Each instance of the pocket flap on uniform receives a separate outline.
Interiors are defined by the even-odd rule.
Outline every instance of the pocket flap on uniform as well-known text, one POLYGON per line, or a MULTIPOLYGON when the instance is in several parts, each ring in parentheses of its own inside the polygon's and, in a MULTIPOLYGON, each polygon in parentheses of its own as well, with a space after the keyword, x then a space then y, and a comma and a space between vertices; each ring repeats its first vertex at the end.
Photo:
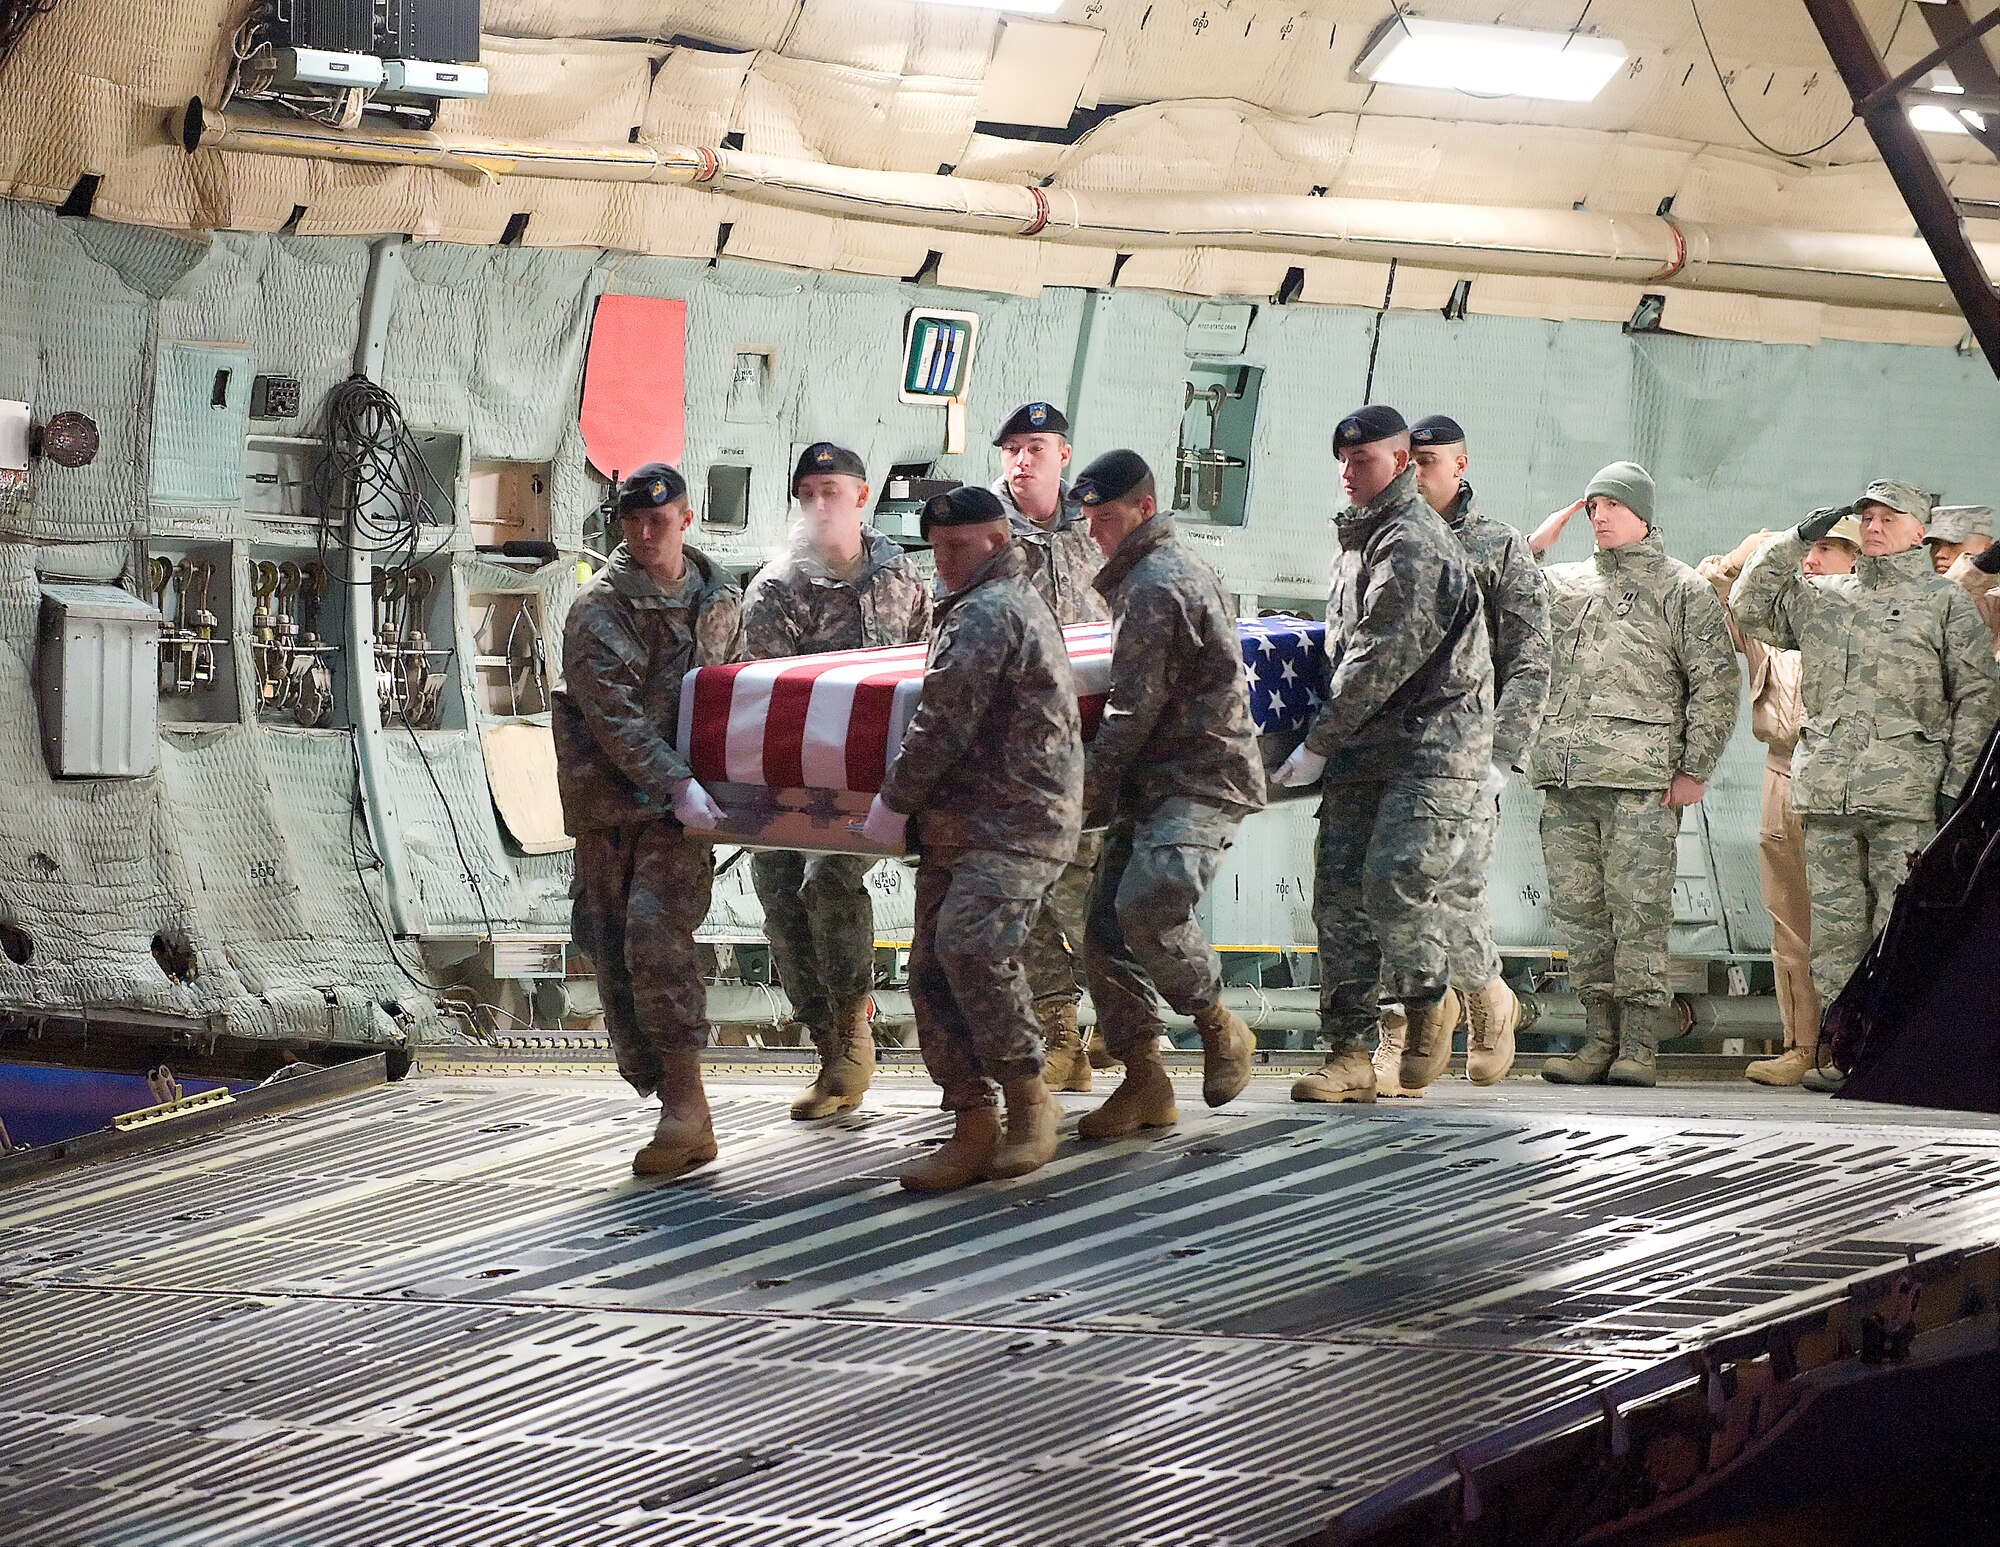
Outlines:
POLYGON ((1934 731, 1912 717, 1877 715, 1873 723, 1873 732, 1876 739, 1891 739, 1903 737, 1922 737, 1929 740, 1942 741, 1946 738, 1942 730, 1934 731))
POLYGON ((1665 726, 1674 724, 1679 717, 1673 709, 1661 706, 1630 704, 1607 705, 1601 701, 1593 706, 1593 717, 1602 720, 1631 722, 1635 724, 1665 726))

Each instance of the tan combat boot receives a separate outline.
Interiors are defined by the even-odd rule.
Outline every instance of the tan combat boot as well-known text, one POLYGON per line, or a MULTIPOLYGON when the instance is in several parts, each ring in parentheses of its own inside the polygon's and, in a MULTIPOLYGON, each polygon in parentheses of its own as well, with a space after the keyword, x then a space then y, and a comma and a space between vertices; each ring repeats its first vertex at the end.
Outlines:
POLYGON ((1111 1053, 1101 1029, 1093 1028, 1086 1043, 1086 1053, 1089 1067, 1098 1071, 1114 1070, 1120 1067, 1121 1061, 1111 1053))
POLYGON ((1005 1098, 1005 1136, 991 1157, 987 1173, 991 1179, 1012 1179, 1040 1169, 1055 1155, 1060 1141, 1060 1126, 1064 1115, 1062 1106, 1040 1078, 1008 1083, 1003 1087, 1005 1098))
POLYGON ((1294 1082, 1289 1092, 1294 1102, 1334 1103, 1374 1103, 1378 1090, 1376 1073, 1366 1049, 1356 1040, 1328 1050, 1323 1068, 1294 1082))
POLYGON ((1466 1076, 1470 1082, 1481 1087, 1496 1083, 1505 1077, 1515 1061, 1519 1002, 1503 978, 1496 976, 1465 999, 1468 1021, 1466 1076))
POLYGON ((1091 1087, 1091 1064, 1084 1050, 1078 1026, 1076 1004, 1052 1000, 1037 1007, 1037 1016, 1042 1032, 1044 1047, 1043 1083, 1052 1091, 1088 1092, 1091 1087))
POLYGON ((1448 988, 1421 1016, 1410 1018, 1406 1045, 1399 1064, 1398 1084, 1408 1091, 1421 1091, 1436 1079, 1449 1064, 1452 1038, 1462 1019, 1459 996, 1448 988))
POLYGON ((1678 1020, 1678 1008, 1671 1001, 1665 1006, 1642 1005, 1629 1002, 1621 1004, 1619 1057, 1609 1066, 1606 1078, 1610 1085, 1644 1088, 1655 1086, 1657 1079, 1657 1057, 1663 1023, 1670 1017, 1678 1020))
POLYGON ((1420 1098, 1424 1091, 1403 1089, 1398 1080, 1401 1059, 1407 1042, 1407 1017, 1401 1005, 1390 1005, 1382 1010, 1379 1023, 1377 1046, 1370 1062, 1375 1074, 1376 1094, 1379 1098, 1420 1098))
POLYGON ((688 1048, 662 1055, 663 1076, 659 1089, 662 1112, 650 1141, 633 1156, 632 1169, 635 1175, 663 1178, 679 1175, 715 1159, 718 1152, 701 1078, 699 1049, 688 1048))
POLYGON ((984 1180, 1001 1139, 1001 1121, 998 1107, 984 1106, 956 1112, 952 1135, 927 1156, 906 1168, 898 1177, 904 1189, 919 1192, 942 1191, 966 1186, 984 1180))
POLYGON ((1772 1087, 1797 1087, 1816 1066, 1816 1041, 1809 1044, 1790 1044, 1777 1056, 1752 1062, 1745 1070, 1746 1077, 1753 1082, 1772 1087))
POLYGON ((1142 1044, 1136 1046, 1126 1061, 1125 1078, 1100 1107, 1083 1115, 1078 1124, 1078 1136, 1090 1140, 1108 1140, 1129 1137, 1147 1128, 1172 1128, 1177 1122, 1178 1114, 1173 1086, 1159 1051, 1157 1034, 1149 1032, 1142 1044))
POLYGON ((1618 1053, 1618 1029, 1617 1012, 1613 1001, 1594 995, 1584 1001, 1586 1044, 1575 1053, 1546 1059, 1541 1071, 1544 1079, 1558 1084, 1602 1084, 1618 1053))
POLYGON ((1812 1051, 1793 1046, 1770 1058, 1754 1061, 1746 1067, 1745 1074, 1750 1081, 1770 1087, 1797 1087, 1814 1067, 1814 1055, 1812 1051))
POLYGON ((1249 1081, 1257 1049, 1254 1035, 1240 1015, 1218 1001, 1194 1012, 1193 1021, 1203 1043, 1204 1055, 1203 1093, 1206 1104, 1212 1108, 1224 1105, 1241 1093, 1249 1081))
POLYGON ((821 1067, 813 1083, 795 1097, 789 1110, 793 1120, 822 1119, 859 1106, 870 1084, 875 1065, 875 1050, 868 1018, 868 1000, 863 998, 838 1007, 831 1030, 812 1034, 820 1052, 821 1067))

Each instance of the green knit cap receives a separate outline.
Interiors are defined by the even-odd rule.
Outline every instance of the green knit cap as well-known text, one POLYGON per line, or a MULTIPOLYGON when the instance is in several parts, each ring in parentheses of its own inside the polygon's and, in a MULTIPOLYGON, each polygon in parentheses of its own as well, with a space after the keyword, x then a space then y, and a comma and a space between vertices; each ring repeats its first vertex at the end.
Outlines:
POLYGON ((1644 520, 1649 529, 1657 529, 1654 508, 1655 487, 1653 478, 1644 468, 1633 462, 1621 461, 1609 465, 1598 472, 1587 486, 1585 497, 1606 496, 1624 505, 1644 520))

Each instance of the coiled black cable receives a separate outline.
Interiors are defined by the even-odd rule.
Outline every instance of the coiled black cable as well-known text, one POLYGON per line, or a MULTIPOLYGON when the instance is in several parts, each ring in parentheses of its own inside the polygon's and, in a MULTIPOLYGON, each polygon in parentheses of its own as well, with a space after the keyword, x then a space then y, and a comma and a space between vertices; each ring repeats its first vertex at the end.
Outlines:
POLYGON ((357 374, 333 387, 326 400, 323 453, 314 468, 312 491, 321 520, 322 559, 329 544, 370 554, 402 555, 407 564, 431 557, 450 544, 454 499, 424 458, 395 398, 387 389, 357 374), (419 554, 424 526, 441 527, 441 538, 429 554, 419 554))

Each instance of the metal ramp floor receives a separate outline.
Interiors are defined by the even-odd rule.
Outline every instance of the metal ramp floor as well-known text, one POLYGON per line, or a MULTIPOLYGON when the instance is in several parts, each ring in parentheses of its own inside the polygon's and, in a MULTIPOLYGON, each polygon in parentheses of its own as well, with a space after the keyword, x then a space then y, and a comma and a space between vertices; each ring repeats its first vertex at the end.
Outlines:
POLYGON ((621 1087, 586 1077, 426 1077, 0 1191, 0 1543, 498 1547, 502 1544, 1211 1544, 1295 1541, 1440 1456, 1590 1409, 1606 1386, 1919 1255, 2000 1240, 2000 1121, 1708 1087, 1573 1092, 1524 1081, 1360 1109, 1294 1108, 1268 1078, 1224 1112, 1185 1105, 1175 1137, 1065 1151, 1037 1177, 927 1200, 896 1189, 898 1163, 943 1130, 920 1081, 884 1081, 864 1113, 823 1126, 789 1123, 775 1087, 712 1080, 723 1160, 699 1178, 660 1186, 624 1173, 647 1119, 621 1087))

